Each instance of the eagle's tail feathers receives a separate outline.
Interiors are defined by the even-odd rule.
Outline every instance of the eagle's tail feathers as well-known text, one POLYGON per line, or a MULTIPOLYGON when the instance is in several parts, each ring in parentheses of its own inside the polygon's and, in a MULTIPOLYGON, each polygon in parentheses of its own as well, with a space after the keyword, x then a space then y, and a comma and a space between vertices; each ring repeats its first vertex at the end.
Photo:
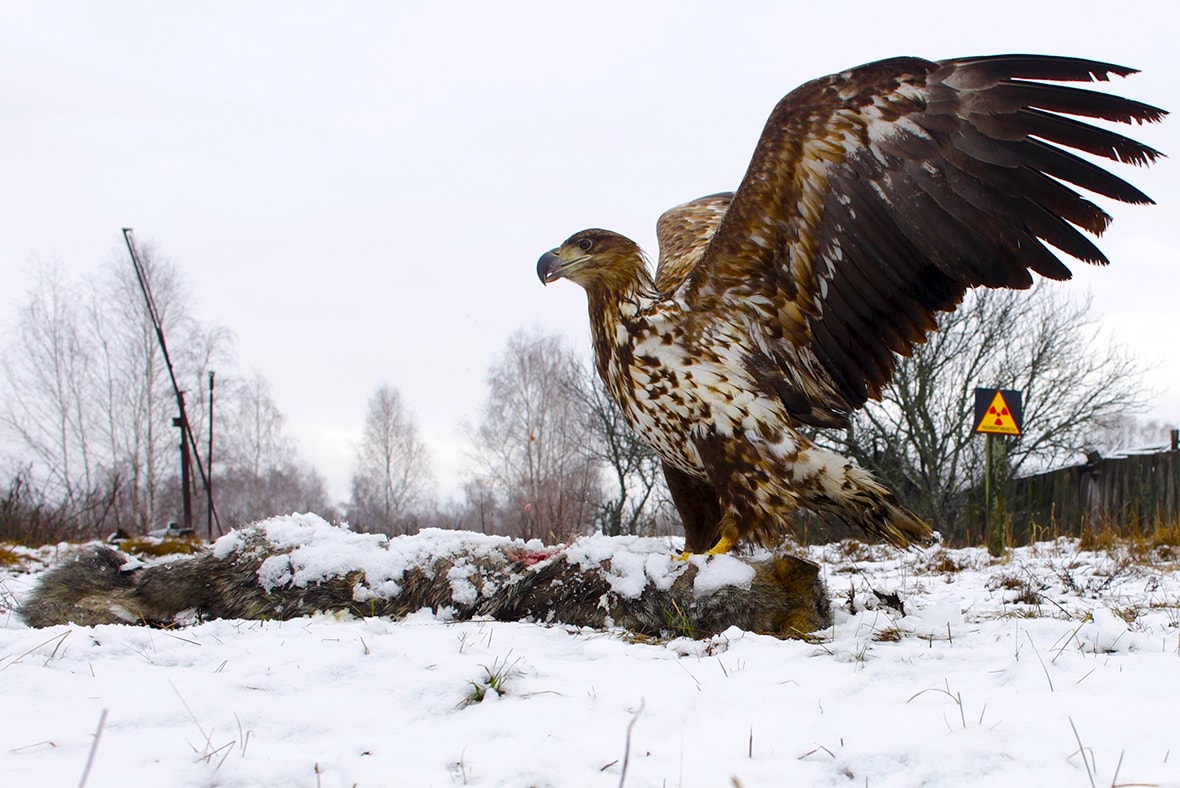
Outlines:
POLYGON ((844 474, 838 495, 827 495, 828 501, 819 508, 898 548, 925 547, 936 542, 936 535, 929 524, 901 504, 893 494, 876 480, 870 473, 849 462, 844 466, 844 474))
POLYGON ((857 523, 867 532, 879 537, 898 548, 925 547, 934 543, 935 535, 929 524, 899 503, 893 494, 887 492, 869 508, 857 514, 857 523))

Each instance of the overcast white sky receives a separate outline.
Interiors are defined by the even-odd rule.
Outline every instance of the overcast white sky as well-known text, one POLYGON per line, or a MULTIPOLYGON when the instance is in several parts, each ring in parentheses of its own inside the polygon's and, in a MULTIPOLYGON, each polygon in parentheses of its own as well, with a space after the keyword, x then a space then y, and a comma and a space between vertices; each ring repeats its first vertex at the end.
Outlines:
MULTIPOLYGON (((236 332, 241 370, 262 372, 306 458, 325 472, 335 496, 342 498, 367 399, 382 381, 399 387, 431 446, 443 490, 453 487, 464 465, 460 421, 477 419, 487 368, 514 329, 533 325, 568 335, 589 353, 584 295, 573 285, 542 288, 534 275, 537 256, 580 228, 597 225, 629 234, 655 255, 654 222, 661 211, 686 199, 736 187, 771 106, 785 93, 808 79, 878 58, 904 54, 936 58, 1019 51, 1085 56, 1133 66, 1145 73, 1113 84, 1116 92, 1180 111, 1180 15, 1174 2, 801 3, 635 2, 160 3, 4 1, 0 22, 0 326, 9 326, 26 290, 31 259, 56 258, 77 275, 91 270, 121 246, 120 227, 133 226, 140 242, 152 240, 181 267, 195 295, 195 314, 236 332)), ((1101 244, 1114 262, 1108 270, 1084 271, 1066 287, 1092 291, 1103 328, 1142 353, 1156 397, 1150 417, 1180 420, 1180 352, 1175 348, 1180 274, 1174 237, 1180 220, 1180 119, 1133 133, 1173 157, 1148 171, 1124 171, 1160 204, 1154 207, 1114 206, 1115 223, 1101 244)))

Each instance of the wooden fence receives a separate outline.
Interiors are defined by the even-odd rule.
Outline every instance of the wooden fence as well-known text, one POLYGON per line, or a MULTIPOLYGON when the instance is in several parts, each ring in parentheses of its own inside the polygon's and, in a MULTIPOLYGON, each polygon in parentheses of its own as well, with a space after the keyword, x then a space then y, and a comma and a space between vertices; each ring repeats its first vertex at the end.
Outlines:
POLYGON ((1012 525, 1011 541, 1017 544, 1025 542, 1030 535, 1047 534, 1078 535, 1085 529, 1111 526, 1122 532, 1149 532, 1157 523, 1174 523, 1180 520, 1180 450, 1106 458, 1094 456, 1087 463, 1013 480, 1005 490, 1006 506, 1012 525))

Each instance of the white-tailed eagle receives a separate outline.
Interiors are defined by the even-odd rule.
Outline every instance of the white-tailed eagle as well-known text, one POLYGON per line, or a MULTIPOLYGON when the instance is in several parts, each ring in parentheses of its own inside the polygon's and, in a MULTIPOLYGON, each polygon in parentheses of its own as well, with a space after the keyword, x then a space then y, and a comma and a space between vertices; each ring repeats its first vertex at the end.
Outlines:
POLYGON ((904 57, 872 63, 807 83, 782 99, 772 112, 738 191, 695 200, 665 212, 657 226, 661 258, 653 278, 636 243, 606 229, 583 230, 540 258, 536 271, 543 283, 569 278, 587 291, 597 370, 629 422, 658 453, 685 526, 688 551, 723 551, 744 540, 776 541, 796 507, 837 516, 897 546, 926 542, 932 530, 865 471, 838 454, 817 447, 799 431, 804 427, 837 427, 891 381, 897 354, 906 355, 936 327, 936 313, 953 309, 972 286, 1029 288, 1035 273, 1063 281, 1071 273, 1050 247, 1092 264, 1108 261, 1082 230, 1099 236, 1111 218, 1076 189, 1131 203, 1150 203, 1147 195, 1071 150, 1142 166, 1161 154, 1131 139, 1076 118, 1094 118, 1122 123, 1159 121, 1166 112, 1133 100, 1055 83, 1103 81, 1135 72, 1116 65, 1064 57, 1008 55, 933 61, 904 57))

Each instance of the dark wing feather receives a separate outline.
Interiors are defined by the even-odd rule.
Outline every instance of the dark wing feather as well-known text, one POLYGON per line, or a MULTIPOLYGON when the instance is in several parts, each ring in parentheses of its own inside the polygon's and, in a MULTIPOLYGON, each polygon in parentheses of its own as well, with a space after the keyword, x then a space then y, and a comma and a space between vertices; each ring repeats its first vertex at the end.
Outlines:
POLYGON ((699 198, 675 207, 663 213, 657 221, 657 238, 659 246, 659 257, 655 281, 656 289, 664 293, 680 285, 700 260, 722 219, 733 197, 732 191, 699 198))
POLYGON ((1054 279, 1069 279, 1070 271, 1047 245, 1089 263, 1107 260, 1082 230, 1098 236, 1111 219, 1071 185, 1128 203, 1151 202, 1143 193, 1101 167, 1063 149, 1070 148, 1116 161, 1146 165, 1161 154, 1131 139, 1059 113, 1125 123, 1159 121, 1164 111, 1110 94, 1036 81, 1081 82, 1131 74, 1133 69, 1072 58, 1012 55, 933 62, 908 57, 882 61, 808 83, 785 97, 771 115, 748 170, 702 258, 683 285, 694 321, 732 320, 751 327, 759 357, 750 362, 777 387, 819 396, 823 418, 838 422, 841 414, 878 395, 893 375, 896 354, 906 354, 934 328, 936 311, 953 309, 970 286, 1028 288, 1032 271, 1054 279))

